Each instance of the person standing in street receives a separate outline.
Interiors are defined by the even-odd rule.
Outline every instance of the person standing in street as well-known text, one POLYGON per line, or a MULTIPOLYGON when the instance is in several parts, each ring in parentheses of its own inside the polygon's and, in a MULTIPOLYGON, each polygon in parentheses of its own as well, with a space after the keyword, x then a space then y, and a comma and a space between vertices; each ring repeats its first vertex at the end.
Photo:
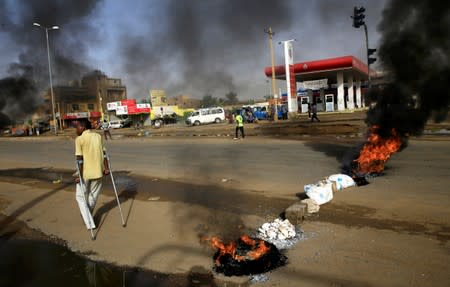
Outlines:
POLYGON ((110 132, 109 123, 105 120, 104 120, 101 127, 103 129, 104 133, 105 140, 107 140, 107 139, 108 134, 111 141, 112 139, 112 137, 110 132))
POLYGON ((109 174, 108 161, 106 157, 106 152, 101 134, 91 131, 91 123, 85 119, 81 121, 77 122, 76 129, 77 137, 75 140, 75 153, 77 164, 79 168, 79 172, 78 176, 75 180, 76 184, 76 197, 82 218, 88 230, 96 228, 92 214, 97 200, 102 188, 102 181, 103 175, 109 174), (80 182, 80 178, 83 178, 82 182, 80 182))
POLYGON ((313 120, 316 119, 319 123, 320 121, 317 116, 317 105, 314 101, 311 108, 312 111, 311 122, 315 121, 313 120))
POLYGON ((286 105, 282 105, 281 107, 282 117, 283 120, 287 120, 288 118, 288 111, 286 105))
POLYGON ((245 139, 244 128, 244 122, 243 117, 239 114, 241 113, 237 112, 236 113, 235 119, 236 123, 235 138, 233 139, 239 139, 238 135, 238 131, 240 131, 243 140, 244 137, 245 139))

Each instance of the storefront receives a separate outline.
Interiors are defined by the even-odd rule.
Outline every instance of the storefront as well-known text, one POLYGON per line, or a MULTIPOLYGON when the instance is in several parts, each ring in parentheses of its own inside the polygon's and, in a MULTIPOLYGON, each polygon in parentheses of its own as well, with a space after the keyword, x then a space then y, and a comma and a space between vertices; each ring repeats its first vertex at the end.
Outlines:
POLYGON ((87 119, 91 121, 92 122, 96 121, 100 121, 101 117, 101 113, 96 111, 92 112, 86 112, 68 113, 63 116, 63 126, 64 128, 73 127, 75 121, 79 120, 80 119, 87 119))
MULTIPOLYGON (((368 77, 368 66, 354 56, 345 56, 341 57, 314 61, 295 63, 293 66, 293 74, 295 75, 296 85, 300 88, 302 95, 298 94, 299 108, 303 112, 302 105, 314 102, 318 104, 318 109, 326 111, 341 111, 364 107, 364 91, 363 87, 368 77)), ((286 80, 285 66, 275 66, 275 77, 282 80, 286 80)), ((265 73, 268 78, 272 78, 272 67, 265 67, 265 73)))

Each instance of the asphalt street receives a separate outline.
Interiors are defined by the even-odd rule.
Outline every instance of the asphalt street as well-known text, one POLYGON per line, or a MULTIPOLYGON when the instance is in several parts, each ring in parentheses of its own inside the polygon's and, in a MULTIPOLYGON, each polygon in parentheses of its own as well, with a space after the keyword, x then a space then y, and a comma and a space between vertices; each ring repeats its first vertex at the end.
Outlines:
MULTIPOLYGON (((267 208, 272 206, 280 212, 291 203, 297 201, 304 184, 313 183, 331 174, 339 173, 341 165, 362 139, 343 140, 339 137, 313 138, 303 141, 270 139, 257 137, 236 141, 226 137, 204 138, 124 138, 107 143, 114 171, 147 183, 139 185, 137 193, 155 188, 151 181, 161 182, 156 200, 126 200, 123 207, 129 220, 126 229, 121 229, 113 198, 105 193, 100 199, 98 211, 103 221, 96 242, 90 242, 86 233, 80 233, 81 226, 73 198, 73 186, 52 185, 50 177, 44 185, 46 168, 64 170, 69 174, 74 170, 74 146, 72 138, 42 138, 0 139, 1 168, 0 193, 4 213, 26 222, 31 227, 66 240, 71 249, 81 253, 95 250, 94 258, 131 266, 138 266, 167 273, 187 272, 196 265, 209 270, 212 258, 198 242, 199 232, 223 235, 233 229, 239 231, 242 226, 255 230, 267 220, 257 207, 267 208), (40 167, 41 178, 31 180, 21 176, 8 177, 19 169, 25 171, 40 167), (238 208, 222 208, 220 202, 241 202, 238 208), (162 183, 167 179, 178 182, 180 186, 162 183), (255 203, 260 197, 269 199, 255 203)), ((450 151, 448 139, 441 140, 411 140, 408 147, 393 156, 387 164, 384 175, 370 180, 370 184, 337 192, 331 202, 322 206, 318 214, 308 217, 302 226, 308 238, 286 253, 291 263, 271 274, 271 279, 262 285, 294 286, 298 284, 307 286, 446 286, 449 280, 450 180, 450 151)), ((277 210, 272 210, 270 220, 277 214, 277 210)))

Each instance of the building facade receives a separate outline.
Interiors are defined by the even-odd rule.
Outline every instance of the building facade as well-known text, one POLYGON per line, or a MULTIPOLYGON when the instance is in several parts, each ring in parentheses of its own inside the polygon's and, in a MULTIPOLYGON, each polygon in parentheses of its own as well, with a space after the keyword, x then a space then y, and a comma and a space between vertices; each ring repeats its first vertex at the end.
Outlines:
MULTIPOLYGON (((74 120, 85 118, 92 120, 101 120, 106 110, 106 102, 125 100, 127 97, 126 87, 122 84, 121 79, 109 78, 104 74, 99 71, 95 71, 83 77, 81 83, 74 82, 66 86, 57 86, 53 87, 55 103, 55 111, 58 122, 58 126, 63 127, 69 127, 74 120)), ((51 96, 49 90, 44 98, 48 110, 48 114, 51 114, 51 96)))

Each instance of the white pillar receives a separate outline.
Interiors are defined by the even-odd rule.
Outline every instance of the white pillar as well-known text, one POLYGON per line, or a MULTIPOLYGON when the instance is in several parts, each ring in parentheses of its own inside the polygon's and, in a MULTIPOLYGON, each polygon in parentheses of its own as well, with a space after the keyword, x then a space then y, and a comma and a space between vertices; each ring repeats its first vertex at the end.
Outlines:
POLYGON ((353 81, 353 77, 354 76, 350 75, 348 77, 348 86, 347 84, 348 90, 348 97, 347 108, 353 110, 354 108, 354 90, 353 81))
POLYGON ((343 72, 338 72, 337 75, 337 110, 340 111, 345 110, 344 95, 344 87, 343 72))
POLYGON ((361 83, 358 79, 355 84, 356 88, 356 103, 358 108, 361 108, 362 107, 361 96, 361 83))
POLYGON ((293 73, 294 69, 293 67, 294 63, 293 58, 293 47, 292 42, 296 40, 292 39, 293 40, 283 41, 284 45, 285 63, 285 69, 287 89, 287 96, 288 112, 297 112, 298 108, 297 103, 297 94, 295 74, 293 73))

